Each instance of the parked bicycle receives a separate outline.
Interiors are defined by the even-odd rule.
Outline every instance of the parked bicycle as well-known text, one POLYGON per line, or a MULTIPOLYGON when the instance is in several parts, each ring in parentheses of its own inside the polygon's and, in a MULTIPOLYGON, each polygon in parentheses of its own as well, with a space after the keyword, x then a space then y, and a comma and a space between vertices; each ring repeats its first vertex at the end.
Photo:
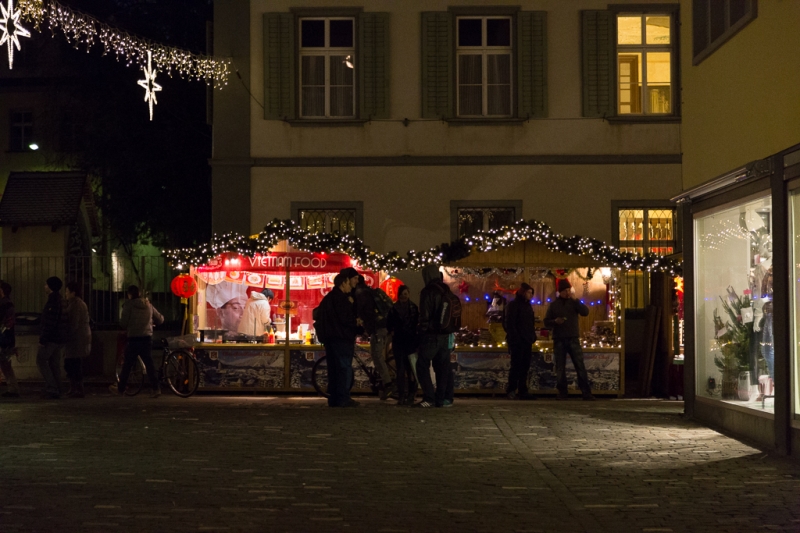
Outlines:
MULTIPOLYGON (((157 371, 157 378, 160 384, 165 385, 176 395, 185 398, 189 397, 195 393, 199 385, 200 375, 194 355, 190 346, 171 349, 168 339, 162 339, 163 353, 161 363, 157 371)), ((138 358, 131 371, 124 393, 128 396, 134 396, 140 392, 146 380, 146 370, 142 359, 138 358)), ((121 371, 121 361, 117 367, 117 382, 119 382, 119 375, 121 371)))
MULTIPOLYGON (((375 368, 371 360, 367 361, 369 356, 369 352, 360 348, 357 346, 353 360, 354 384, 358 381, 363 381, 358 379, 358 373, 361 372, 366 376, 370 390, 374 393, 378 394, 384 390, 385 386, 378 372, 375 368)), ((327 390, 328 386, 328 366, 327 355, 318 359, 312 368, 312 382, 313 386, 318 393, 327 398, 329 395, 327 390)), ((386 359, 387 365, 391 374, 396 375, 395 363, 393 355, 389 350, 386 359)))

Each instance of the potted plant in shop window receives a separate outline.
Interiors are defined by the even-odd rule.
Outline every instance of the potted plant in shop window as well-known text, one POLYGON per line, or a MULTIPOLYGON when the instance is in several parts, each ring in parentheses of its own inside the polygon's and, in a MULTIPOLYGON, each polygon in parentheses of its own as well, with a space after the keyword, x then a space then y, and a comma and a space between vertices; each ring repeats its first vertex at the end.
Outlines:
POLYGON ((722 307, 728 320, 724 322, 718 314, 718 310, 714 310, 715 337, 720 348, 721 354, 714 357, 714 363, 722 374, 722 399, 728 399, 737 398, 738 379, 740 372, 748 369, 750 342, 753 335, 753 322, 744 322, 742 318, 742 309, 751 308, 751 300, 748 294, 740 297, 730 286, 727 290, 728 296, 727 301, 721 296, 722 307))

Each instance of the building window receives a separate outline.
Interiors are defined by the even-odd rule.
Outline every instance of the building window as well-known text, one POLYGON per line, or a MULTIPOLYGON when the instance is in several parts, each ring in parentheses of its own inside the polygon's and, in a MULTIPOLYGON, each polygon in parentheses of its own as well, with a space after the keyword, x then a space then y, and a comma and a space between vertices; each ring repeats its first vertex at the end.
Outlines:
POLYGON ((488 231, 512 225, 522 216, 522 200, 501 200, 459 201, 453 200, 451 204, 451 239, 456 239, 473 235, 478 231, 488 231))
POLYGON ((363 212, 362 202, 292 202, 291 208, 294 218, 303 230, 311 232, 318 232, 352 236, 362 238, 363 212))
POLYGON ((299 18, 300 38, 300 116, 304 118, 355 118, 355 18, 299 18))
POLYGON ((512 115, 512 17, 457 17, 457 108, 459 117, 508 117, 512 115))
POLYGON ((722 45, 757 16, 757 0, 693 0, 692 6, 693 12, 693 64, 697 65, 722 45))
POLYGON ((672 113, 673 90, 672 75, 674 59, 672 32, 672 17, 668 14, 628 14, 622 13, 617 15, 617 73, 618 77, 617 92, 618 113, 622 115, 635 114, 651 115, 672 113))
POLYGON ((11 111, 10 116, 9 147, 9 151, 27 151, 31 150, 30 146, 33 141, 33 113, 30 111, 11 111))

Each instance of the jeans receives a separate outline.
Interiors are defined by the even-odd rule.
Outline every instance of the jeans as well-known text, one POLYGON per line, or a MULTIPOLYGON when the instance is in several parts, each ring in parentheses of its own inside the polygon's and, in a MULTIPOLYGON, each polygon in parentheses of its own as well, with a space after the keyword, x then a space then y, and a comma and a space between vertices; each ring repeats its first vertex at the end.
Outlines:
POLYGON ((400 398, 411 397, 415 396, 417 389, 417 385, 411 365, 409 356, 414 353, 414 350, 403 346, 398 343, 393 346, 394 355, 396 367, 396 382, 398 389, 398 394, 400 398))
POLYGON ((554 339, 554 354, 557 377, 557 390, 562 394, 567 394, 567 382, 565 366, 566 364, 566 354, 569 353, 571 359, 577 374, 578 385, 583 394, 591 394, 591 389, 584 363, 583 354, 579 339, 575 337, 559 338, 554 339))
POLYGON ((511 343, 509 346, 511 361, 508 384, 506 388, 507 393, 517 392, 523 396, 528 394, 528 375, 531 363, 532 355, 532 345, 528 343, 511 343))
POLYGON ((60 396, 61 392, 60 384, 61 378, 61 359, 64 349, 64 344, 48 343, 39 347, 36 360, 37 366, 45 381, 45 393, 57 396, 60 396))
POLYGON ((386 328, 380 328, 370 336, 370 352, 373 363, 381 378, 384 385, 389 385, 392 381, 392 377, 386 362, 386 356, 388 341, 388 332, 386 328))
POLYGON ((449 334, 437 334, 424 337, 418 351, 417 374, 423 393, 423 400, 439 407, 443 405, 444 399, 453 402, 454 376, 450 361, 449 334), (436 390, 430 378, 430 367, 432 362, 436 379, 436 390))
POLYGON ((150 383, 154 391, 160 390, 160 386, 151 353, 152 349, 152 344, 151 337, 129 337, 125 353, 123 365, 119 379, 118 389, 120 393, 124 393, 131 370, 137 361, 137 357, 140 357, 145 366, 150 383))
POLYGON ((331 407, 340 407, 345 406, 351 401, 350 392, 353 382, 353 377, 352 364, 355 350, 355 346, 354 342, 344 341, 333 341, 325 344, 327 360, 328 376, 328 387, 327 391, 329 395, 328 404, 331 407))

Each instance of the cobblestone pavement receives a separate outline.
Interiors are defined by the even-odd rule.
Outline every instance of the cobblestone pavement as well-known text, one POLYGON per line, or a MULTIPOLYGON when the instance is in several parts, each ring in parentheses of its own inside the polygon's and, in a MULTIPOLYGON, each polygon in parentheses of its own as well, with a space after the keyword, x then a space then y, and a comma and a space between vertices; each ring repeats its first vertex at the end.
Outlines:
POLYGON ((532 532, 725 532, 800 531, 800 465, 768 454, 681 418, 682 403, 628 400, 515 402, 492 399, 458 399, 452 409, 409 409, 368 397, 355 409, 328 409, 319 397, 229 396, 115 398, 99 393, 82 400, 41 400, 30 394, 19 400, 0 401, 0 532, 24 531, 173 531, 432 532, 443 531, 532 532))

